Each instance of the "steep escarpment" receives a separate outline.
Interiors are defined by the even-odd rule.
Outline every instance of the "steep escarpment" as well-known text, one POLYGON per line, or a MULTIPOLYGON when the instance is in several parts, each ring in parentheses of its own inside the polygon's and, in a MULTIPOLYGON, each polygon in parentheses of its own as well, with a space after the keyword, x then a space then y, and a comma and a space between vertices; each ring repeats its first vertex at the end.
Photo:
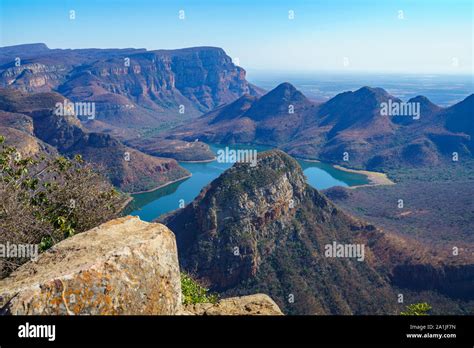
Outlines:
POLYGON ((176 233, 181 266, 186 270, 208 281, 212 289, 228 295, 258 292, 268 293, 285 312, 295 314, 358 314, 395 313, 396 301, 387 279, 375 269, 375 264, 367 244, 364 261, 349 257, 327 257, 325 253, 328 244, 358 244, 359 236, 374 230, 373 226, 364 224, 346 215, 316 190, 307 185, 301 169, 295 160, 280 151, 275 150, 259 154, 257 167, 242 163, 235 165, 206 187, 194 201, 184 208, 165 218, 164 223, 176 233))
POLYGON ((429 263, 417 263, 419 264, 398 265, 393 268, 392 275, 392 283, 401 288, 407 288, 418 291, 428 290, 429 291, 435 289, 439 292, 453 298, 468 301, 474 301, 474 264, 440 265, 433 265, 429 263))
POLYGON ((58 115, 55 111, 56 102, 62 104, 65 98, 54 92, 31 94, 9 89, 0 89, 0 133, 7 138, 8 143, 15 146, 25 155, 53 154, 58 152, 68 156, 79 154, 87 161, 92 163, 109 177, 114 185, 127 192, 138 192, 152 189, 187 176, 190 174, 174 160, 150 156, 124 145, 113 137, 107 134, 85 131, 76 115, 58 115))
POLYGON ((168 128, 173 125, 183 123, 222 104, 230 103, 244 94, 260 95, 262 91, 245 80, 245 70, 233 64, 232 60, 221 48, 211 47, 198 47, 173 50, 117 49, 81 49, 73 50, 49 49, 44 45, 23 45, 0 48, 0 86, 18 89, 29 92, 42 92, 57 91, 72 101, 96 102, 98 116, 96 120, 110 126, 106 128, 99 123, 90 123, 91 130, 100 130, 92 127, 100 125, 102 130, 120 128, 115 133, 129 139, 135 135, 134 130, 150 127, 168 128), (21 65, 15 65, 15 57, 22 57, 21 65))
POLYGON ((26 115, 18 113, 7 112, 0 110, 0 134, 5 137, 6 145, 9 146, 14 146, 23 157, 33 157, 42 154, 51 155, 58 152, 55 148, 35 137, 33 130, 33 122, 31 118, 26 115))

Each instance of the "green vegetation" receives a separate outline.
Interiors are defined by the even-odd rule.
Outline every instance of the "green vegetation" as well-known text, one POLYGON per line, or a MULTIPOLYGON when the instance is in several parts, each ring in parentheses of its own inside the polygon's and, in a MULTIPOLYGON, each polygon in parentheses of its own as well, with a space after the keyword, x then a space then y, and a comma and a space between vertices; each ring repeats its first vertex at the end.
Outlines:
POLYGON ((386 186, 362 187, 355 190, 345 189, 346 195, 340 193, 340 188, 330 188, 324 192, 331 200, 351 214, 361 218, 385 230, 416 238, 430 245, 439 245, 444 248, 446 241, 456 246, 474 242, 473 226, 474 214, 472 207, 472 198, 474 194, 474 188, 473 181, 442 181, 436 182, 418 181, 410 179, 393 185, 386 186), (403 199, 404 204, 403 208, 398 208, 398 199, 403 199))
POLYGON ((160 122, 158 126, 154 127, 145 127, 140 130, 140 133, 141 137, 146 139, 160 134, 167 130, 171 129, 178 126, 182 124, 182 121, 174 120, 170 120, 172 121, 164 121, 160 122))
POLYGON ((428 315, 427 311, 428 312, 433 308, 427 303, 415 303, 417 304, 413 304, 406 306, 406 310, 400 313, 401 315, 414 316, 421 316, 428 315))
POLYGON ((420 182, 428 182, 432 183, 441 182, 461 182, 474 181, 474 160, 470 159, 464 159, 459 162, 444 162, 436 166, 418 167, 406 167, 388 170, 388 176, 393 180, 397 182, 411 182, 415 181, 420 182))
POLYGON ((244 194, 253 192, 255 188, 259 188, 274 184, 286 173, 294 173, 291 175, 299 175, 303 177, 302 169, 296 160, 280 152, 273 151, 262 152, 258 154, 258 159, 259 165, 255 167, 251 167, 248 163, 237 163, 229 170, 225 172, 215 180, 215 186, 220 188, 219 198, 223 201, 232 200, 244 194))
POLYGON ((181 273, 181 283, 183 299, 183 304, 209 303, 216 303, 218 300, 218 296, 215 294, 210 294, 208 289, 202 286, 193 279, 188 275, 184 273, 181 273))
MULTIPOLYGON (((0 215, 0 244, 38 244, 41 252, 60 241, 77 233, 86 231, 117 216, 120 212, 124 202, 124 197, 117 192, 110 183, 79 156, 72 159, 61 157, 50 157, 22 158, 21 154, 14 147, 5 145, 5 138, 0 135, 0 215)), ((21 264, 27 261, 19 258, 12 258, 0 261, 0 279, 6 276, 21 264)))

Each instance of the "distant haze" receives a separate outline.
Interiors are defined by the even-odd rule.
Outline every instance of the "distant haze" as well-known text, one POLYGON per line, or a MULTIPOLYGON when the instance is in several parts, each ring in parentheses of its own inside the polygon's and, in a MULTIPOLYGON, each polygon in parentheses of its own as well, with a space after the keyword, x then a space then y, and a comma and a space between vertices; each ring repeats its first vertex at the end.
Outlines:
POLYGON ((427 96, 431 101, 440 106, 450 106, 461 101, 474 92, 474 86, 473 75, 433 74, 370 73, 338 72, 281 72, 250 69, 247 73, 247 79, 252 83, 266 90, 271 90, 283 82, 289 82, 303 92, 307 97, 320 102, 325 101, 340 93, 350 90, 354 91, 363 86, 382 87, 391 94, 406 101, 419 95, 427 96))

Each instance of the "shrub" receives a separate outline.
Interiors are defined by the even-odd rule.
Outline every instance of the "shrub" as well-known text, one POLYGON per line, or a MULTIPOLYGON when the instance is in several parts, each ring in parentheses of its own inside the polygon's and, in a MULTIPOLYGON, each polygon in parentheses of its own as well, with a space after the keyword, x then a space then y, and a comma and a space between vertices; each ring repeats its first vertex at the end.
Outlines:
POLYGON ((183 304, 209 303, 216 303, 218 300, 218 296, 215 294, 209 294, 209 290, 198 283, 185 273, 181 273, 181 284, 183 299, 183 304))
MULTIPOLYGON (((90 229, 117 216, 122 208, 125 197, 117 192, 111 184, 89 164, 84 162, 80 156, 70 159, 62 157, 49 157, 23 158, 15 148, 4 144, 5 138, 0 136, 0 244, 38 244, 41 251, 45 250, 65 238, 90 229)), ((0 259, 0 279, 28 260, 16 258, 0 259)))
POLYGON ((406 311, 399 313, 402 315, 423 316, 428 314, 427 312, 433 308, 427 303, 415 303, 417 304, 413 304, 406 306, 406 311))

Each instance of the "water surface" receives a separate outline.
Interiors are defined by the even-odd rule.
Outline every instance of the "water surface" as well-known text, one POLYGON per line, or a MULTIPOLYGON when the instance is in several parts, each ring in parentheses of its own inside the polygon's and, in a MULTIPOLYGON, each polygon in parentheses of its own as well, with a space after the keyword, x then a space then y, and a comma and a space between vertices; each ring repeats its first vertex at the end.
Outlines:
MULTIPOLYGON (((131 215, 139 216, 143 221, 151 221, 163 214, 179 208, 191 202, 199 193, 203 188, 227 169, 231 167, 233 163, 221 163, 215 161, 203 163, 188 163, 180 162, 181 165, 192 173, 191 177, 151 192, 143 193, 132 195, 134 200, 125 211, 131 215)), ((352 186, 366 184, 369 182, 366 176, 361 174, 342 171, 334 168, 331 165, 319 162, 310 162, 298 160, 307 178, 307 182, 314 187, 318 189, 324 189, 335 186, 352 186)), ((230 149, 255 149, 260 152, 269 148, 260 146, 250 146, 240 145, 238 146, 229 146, 230 149)), ((217 145, 211 145, 211 149, 215 152, 225 146, 217 145)))

